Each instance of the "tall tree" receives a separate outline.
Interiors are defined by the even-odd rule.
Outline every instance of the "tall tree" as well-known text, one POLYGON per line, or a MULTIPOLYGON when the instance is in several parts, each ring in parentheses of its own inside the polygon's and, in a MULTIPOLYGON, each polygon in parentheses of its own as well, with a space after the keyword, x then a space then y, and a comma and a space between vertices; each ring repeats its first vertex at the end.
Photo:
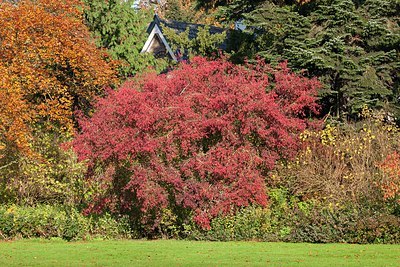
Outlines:
POLYGON ((195 12, 195 6, 193 2, 194 1, 186 0, 169 0, 166 7, 163 11, 162 16, 170 20, 188 22, 198 22, 197 18, 198 20, 197 12, 195 12))
POLYGON ((148 36, 146 30, 152 19, 154 14, 151 8, 147 9, 144 7, 140 9, 133 8, 135 1, 131 0, 125 1, 111 0, 107 1, 101 0, 85 0, 86 6, 85 15, 86 23, 97 39, 97 45, 108 50, 112 58, 119 61, 119 70, 120 76, 124 77, 131 76, 142 71, 150 66, 156 66, 162 69, 166 64, 160 60, 156 60, 152 54, 148 53, 140 53, 142 48, 145 43, 148 36))
MULTIPOLYGON (((20 87, 14 76, 0 63, 0 162, 9 165, 14 163, 14 159, 6 158, 19 152, 26 155, 30 154, 29 144, 30 134, 29 124, 32 120, 34 116, 33 111, 24 100, 20 87)), ((5 168, 3 164, 0 164, 0 168, 5 168)))
POLYGON ((163 75, 150 74, 127 84, 98 102, 97 109, 92 118, 83 118, 81 122, 82 132, 74 141, 74 147, 82 159, 87 159, 91 170, 90 178, 100 182, 104 190, 91 204, 92 212, 105 209, 130 213, 133 219, 154 230, 159 224, 163 210, 168 208, 176 212, 174 216, 186 216, 182 210, 191 211, 197 224, 207 228, 211 219, 219 214, 225 214, 252 203, 264 205, 266 201, 265 176, 279 158, 292 157, 299 147, 298 134, 308 126, 307 115, 318 110, 314 96, 320 84, 316 79, 312 80, 293 74, 284 63, 276 70, 271 69, 259 60, 258 65, 238 66, 223 60, 210 61, 195 56, 189 64, 183 64, 177 69, 163 75))
POLYGON ((339 0, 323 0, 319 1, 302 1, 289 4, 270 1, 265 1, 262 7, 246 15, 247 23, 256 34, 257 48, 261 55, 270 61, 275 63, 286 59, 291 67, 299 71, 305 69, 310 76, 319 76, 325 87, 321 94, 322 102, 327 110, 331 109, 333 113, 342 116, 356 114, 364 104, 378 108, 387 107, 399 115, 399 99, 400 43, 400 29, 399 25, 400 3, 395 0, 369 0, 365 1, 339 0))
MULTIPOLYGON (((221 26, 220 22, 217 18, 217 12, 219 5, 224 3, 216 3, 219 1, 211 1, 183 0, 168 0, 163 8, 159 12, 162 17, 171 20, 186 22, 197 23, 210 25, 221 26)), ((224 1, 220 1, 222 2, 227 3, 224 1)))
POLYGON ((188 26, 184 32, 178 33, 174 30, 167 27, 163 27, 163 31, 171 46, 175 51, 179 50, 181 53, 183 58, 187 57, 191 57, 195 55, 200 56, 216 57, 218 55, 220 47, 226 40, 227 31, 219 30, 219 33, 215 32, 216 33, 210 33, 210 26, 199 26, 195 31, 188 26), (195 35, 195 38, 190 38, 191 33, 195 35))
POLYGON ((97 48, 87 28, 83 23, 82 4, 79 0, 60 1, 56 0, 21 0, 13 3, 6 1, 0 1, 0 189, 1 201, 7 201, 8 196, 20 194, 22 200, 33 191, 28 179, 37 181, 38 176, 43 176, 43 180, 35 184, 37 189, 45 190, 47 184, 57 185, 68 173, 62 173, 60 166, 67 166, 74 160, 70 158, 59 159, 57 155, 61 153, 58 145, 70 137, 74 129, 74 111, 78 109, 88 110, 95 96, 102 95, 104 87, 112 83, 117 79, 111 64, 107 62, 105 53, 97 48), (40 142, 46 136, 47 143, 40 142), (64 165, 60 165, 62 160, 64 165))
POLYGON ((68 1, 42 0, 35 1, 23 0, 17 4, 1 3, 0 22, 0 63, 6 70, 12 78, 12 86, 10 90, 21 92, 24 101, 43 123, 55 126, 61 130, 72 131, 73 125, 72 116, 75 108, 82 108, 96 95, 100 94, 104 86, 113 81, 114 73, 111 67, 104 59, 105 54, 99 51, 91 40, 89 32, 82 22, 82 14, 80 10, 81 3, 77 0, 68 1))

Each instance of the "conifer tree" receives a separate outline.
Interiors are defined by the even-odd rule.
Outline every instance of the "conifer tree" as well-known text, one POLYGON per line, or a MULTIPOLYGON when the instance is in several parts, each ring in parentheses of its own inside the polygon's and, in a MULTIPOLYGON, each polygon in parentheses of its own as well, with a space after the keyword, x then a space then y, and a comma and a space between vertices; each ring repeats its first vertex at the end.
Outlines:
POLYGON ((190 28, 188 28, 183 32, 177 33, 172 29, 165 27, 163 29, 165 35, 172 46, 174 50, 178 50, 182 53, 189 56, 199 55, 203 56, 214 57, 218 54, 219 46, 225 41, 226 37, 226 32, 217 33, 211 34, 209 25, 203 27, 199 27, 195 38, 191 39, 190 36, 190 28))
POLYGON ((299 2, 288 4, 278 4, 271 1, 265 1, 262 7, 255 10, 246 15, 247 21, 257 36, 256 40, 259 53, 270 62, 274 63, 284 60, 288 60, 290 66, 298 71, 307 70, 309 76, 319 76, 326 88, 321 92, 322 102, 326 109, 339 116, 353 115, 364 105, 377 108, 387 107, 392 111, 397 111, 398 107, 399 72, 400 68, 399 62, 400 32, 399 22, 400 6, 399 2, 395 0, 368 0, 363 2, 348 0, 324 0, 320 1, 299 2))
MULTIPOLYGON (((87 7, 85 11, 85 16, 86 22, 90 29, 97 38, 97 45, 107 49, 113 58, 120 61, 119 73, 121 77, 131 76, 143 70, 149 66, 156 66, 161 64, 156 64, 156 60, 152 54, 148 53, 140 53, 142 48, 145 43, 148 36, 146 30, 153 17, 153 10, 137 9, 133 8, 134 4, 133 0, 124 1, 112 0, 108 1, 98 0, 85 0, 87 7)), ((165 66, 165 64, 160 65, 165 66)))

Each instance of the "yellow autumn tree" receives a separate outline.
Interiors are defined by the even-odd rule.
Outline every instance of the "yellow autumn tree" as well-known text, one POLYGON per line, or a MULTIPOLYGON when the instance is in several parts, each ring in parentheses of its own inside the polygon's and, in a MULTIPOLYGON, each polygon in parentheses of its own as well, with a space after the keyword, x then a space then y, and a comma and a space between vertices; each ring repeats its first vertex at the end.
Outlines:
POLYGON ((20 151, 24 153, 29 153, 28 138, 29 140, 29 132, 28 123, 32 121, 33 114, 24 100, 19 86, 4 66, 0 64, 0 143, 0 159, 4 158, 13 151, 20 151))
POLYGON ((65 142, 72 135, 74 128, 74 110, 89 111, 94 97, 102 94, 105 87, 116 82, 114 64, 103 51, 97 49, 89 31, 83 22, 83 5, 80 0, 22 0, 20 1, 0 1, 0 203, 20 200, 34 202, 40 196, 42 202, 51 199, 60 199, 71 189, 70 184, 81 176, 80 167, 74 163, 74 155, 59 149, 60 143, 65 142))
POLYGON ((113 82, 114 73, 111 67, 104 59, 104 55, 96 47, 94 43, 90 38, 90 33, 82 21, 82 3, 78 0, 59 1, 55 0, 23 0, 15 4, 0 2, 0 63, 8 74, 13 77, 12 88, 13 93, 20 92, 22 99, 37 118, 48 125, 54 126, 63 131, 71 131, 73 126, 72 119, 74 109, 84 107, 95 95, 100 93, 105 85, 113 82))

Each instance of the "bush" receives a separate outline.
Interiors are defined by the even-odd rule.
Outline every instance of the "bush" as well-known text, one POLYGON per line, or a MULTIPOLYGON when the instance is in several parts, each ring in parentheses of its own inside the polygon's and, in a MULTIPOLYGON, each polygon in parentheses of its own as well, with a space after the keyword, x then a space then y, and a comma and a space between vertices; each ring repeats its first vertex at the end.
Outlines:
POLYGON ((322 131, 305 131, 300 135, 303 141, 304 149, 295 161, 284 162, 271 174, 270 187, 283 186, 288 188, 291 193, 303 199, 315 199, 323 202, 343 205, 347 202, 351 202, 359 206, 374 205, 384 200, 384 193, 381 187, 388 180, 381 166, 384 159, 399 149, 400 136, 397 127, 393 124, 384 121, 384 116, 374 116, 369 110, 365 109, 363 115, 363 120, 356 123, 328 124, 322 131))
POLYGON ((350 205, 344 206, 323 203, 315 200, 300 201, 298 198, 291 196, 287 189, 281 188, 270 190, 270 205, 266 208, 252 206, 244 208, 232 215, 219 216, 211 221, 211 229, 207 231, 193 226, 186 232, 188 239, 220 241, 247 240, 297 242, 320 243, 400 243, 400 217, 389 214, 389 210, 382 209, 377 210, 367 206, 359 208, 350 205))
POLYGON ((292 223, 294 214, 294 207, 297 205, 302 205, 302 210, 305 210, 308 203, 297 203, 297 200, 289 196, 288 191, 283 188, 271 189, 269 193, 270 198, 268 207, 262 207, 252 206, 241 209, 233 215, 221 215, 211 221, 211 228, 208 232, 198 228, 192 228, 188 236, 188 239, 221 241, 244 240, 275 241, 292 241, 289 237, 292 231, 293 227, 292 223))
POLYGON ((61 238, 67 240, 75 240, 93 238, 125 238, 130 237, 129 225, 126 219, 117 220, 108 215, 94 217, 94 216, 85 217, 74 208, 70 207, 60 206, 40 205, 33 207, 10 205, 12 206, 0 206, 0 239, 29 238, 61 238))
POLYGON ((389 214, 376 213, 374 214, 368 214, 370 216, 360 217, 356 224, 354 230, 353 228, 348 237, 351 243, 400 243, 400 218, 397 216, 389 214))
POLYGON ((234 215, 230 215, 220 216, 212 220, 210 230, 206 231, 195 226, 193 226, 188 234, 187 238, 197 240, 225 241, 250 240, 265 240, 265 237, 269 232, 271 228, 270 224, 271 218, 270 212, 267 208, 251 206, 240 210, 234 215))
POLYGON ((190 64, 182 64, 179 68, 164 75, 156 76, 151 74, 129 83, 98 102, 97 109, 92 118, 81 119, 82 133, 74 140, 74 146, 80 158, 89 160, 89 173, 92 181, 100 182, 105 190, 89 208, 93 211, 108 209, 117 212, 130 213, 132 218, 145 228, 146 233, 153 231, 159 226, 163 209, 178 210, 189 209, 195 222, 205 228, 209 228, 210 220, 220 214, 228 214, 236 209, 254 204, 266 205, 265 176, 279 158, 291 158, 299 148, 298 133, 309 126, 308 115, 317 111, 315 94, 319 84, 317 80, 311 80, 291 73, 284 63, 277 70, 271 69, 260 61, 256 66, 238 66, 223 60, 209 61, 203 58, 194 58, 190 64))
POLYGON ((36 125, 33 137, 32 146, 31 150, 35 153, 36 157, 32 157, 20 156, 15 159, 16 164, 0 169, 0 204, 7 204, 26 205, 31 206, 37 204, 59 204, 72 206, 84 202, 85 197, 90 193, 92 189, 89 184, 85 182, 84 176, 87 168, 84 162, 78 162, 76 154, 70 149, 66 150, 59 147, 61 144, 72 139, 55 132, 48 131, 42 127, 36 125))
POLYGON ((343 242, 350 243, 400 243, 400 217, 393 215, 382 209, 378 210, 371 209, 370 207, 356 208, 349 205, 345 207, 329 206, 327 207, 319 203, 312 207, 311 212, 305 213, 296 209, 293 218, 293 230, 290 235, 289 240, 292 242, 331 243, 343 242))
POLYGON ((395 150, 393 153, 387 156, 379 167, 383 171, 385 175, 383 179, 378 183, 383 192, 383 197, 386 201, 391 202, 398 208, 400 208, 400 154, 395 150))
POLYGON ((356 210, 339 209, 332 206, 325 207, 319 203, 314 205, 310 206, 310 210, 306 212, 296 209, 292 218, 293 231, 291 232, 289 237, 292 242, 328 243, 347 242, 353 242, 349 236, 353 230, 356 223, 359 218, 356 210))

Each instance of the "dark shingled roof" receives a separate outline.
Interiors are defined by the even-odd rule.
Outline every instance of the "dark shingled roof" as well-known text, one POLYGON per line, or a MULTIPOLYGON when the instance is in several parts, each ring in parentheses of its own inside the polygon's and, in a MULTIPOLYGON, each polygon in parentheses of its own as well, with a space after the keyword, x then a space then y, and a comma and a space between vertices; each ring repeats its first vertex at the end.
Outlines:
MULTIPOLYGON (((192 39, 196 38, 197 35, 200 27, 204 27, 208 25, 206 25, 175 21, 171 20, 165 20, 161 19, 156 15, 155 15, 153 20, 146 31, 149 33, 149 35, 154 26, 154 24, 157 24, 161 30, 162 32, 162 27, 167 27, 172 29, 179 33, 185 32, 188 27, 189 29, 189 38, 192 39)), ((225 32, 227 32, 227 37, 229 34, 229 30, 209 25, 208 26, 210 27, 209 32, 210 30, 210 34, 219 34, 225 32)), ((226 40, 221 44, 220 48, 225 51, 227 44, 226 40)))

